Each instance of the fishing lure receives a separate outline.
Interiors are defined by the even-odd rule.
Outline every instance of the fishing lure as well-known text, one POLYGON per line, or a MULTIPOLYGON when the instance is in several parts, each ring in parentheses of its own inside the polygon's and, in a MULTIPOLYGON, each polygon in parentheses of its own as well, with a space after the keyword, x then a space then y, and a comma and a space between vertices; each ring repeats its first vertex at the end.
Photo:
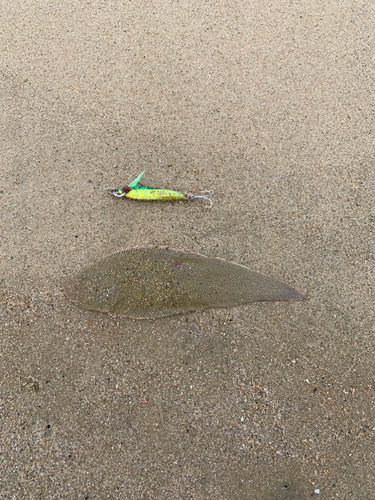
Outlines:
POLYGON ((142 172, 138 177, 127 186, 121 189, 110 189, 108 193, 120 198, 125 197, 138 200, 159 201, 191 200, 197 198, 203 199, 207 200, 212 207, 212 200, 206 195, 193 195, 167 189, 162 189, 143 186, 139 182, 144 172, 142 172))

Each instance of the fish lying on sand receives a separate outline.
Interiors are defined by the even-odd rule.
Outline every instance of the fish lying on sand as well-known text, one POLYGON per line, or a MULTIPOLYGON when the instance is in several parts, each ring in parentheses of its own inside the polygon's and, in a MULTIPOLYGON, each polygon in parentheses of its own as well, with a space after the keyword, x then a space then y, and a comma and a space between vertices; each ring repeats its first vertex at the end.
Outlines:
POLYGON ((152 319, 211 308, 238 306, 251 302, 262 301, 306 300, 302 294, 292 287, 280 281, 253 271, 244 266, 217 258, 208 257, 195 253, 163 248, 136 248, 117 252, 97 261, 91 266, 78 274, 65 285, 65 292, 68 298, 83 308, 141 319, 152 319))

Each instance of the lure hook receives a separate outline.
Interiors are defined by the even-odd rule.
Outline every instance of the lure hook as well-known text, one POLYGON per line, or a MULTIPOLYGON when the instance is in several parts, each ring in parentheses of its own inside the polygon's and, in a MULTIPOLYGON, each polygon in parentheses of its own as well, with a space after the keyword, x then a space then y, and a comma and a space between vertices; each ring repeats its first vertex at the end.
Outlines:
POLYGON ((126 194, 125 190, 123 189, 109 189, 108 192, 114 196, 120 198, 124 197, 126 194))
POLYGON ((197 195, 189 194, 185 195, 186 199, 186 200, 190 200, 198 198, 199 199, 203 199, 209 202, 210 204, 210 209, 213 205, 213 203, 210 197, 208 196, 212 196, 213 192, 214 191, 201 191, 202 194, 201 195, 197 195), (205 193, 207 194, 204 194, 205 193))

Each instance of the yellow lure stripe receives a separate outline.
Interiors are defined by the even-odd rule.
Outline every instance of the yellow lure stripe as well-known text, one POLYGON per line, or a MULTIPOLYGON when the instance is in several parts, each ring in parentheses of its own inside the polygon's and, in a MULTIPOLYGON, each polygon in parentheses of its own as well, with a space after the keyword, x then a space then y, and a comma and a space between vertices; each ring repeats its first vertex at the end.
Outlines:
POLYGON ((185 196, 182 192, 173 191, 165 189, 151 189, 139 188, 141 189, 134 188, 124 195, 128 198, 142 200, 147 200, 151 201, 156 200, 163 201, 184 200, 185 196))

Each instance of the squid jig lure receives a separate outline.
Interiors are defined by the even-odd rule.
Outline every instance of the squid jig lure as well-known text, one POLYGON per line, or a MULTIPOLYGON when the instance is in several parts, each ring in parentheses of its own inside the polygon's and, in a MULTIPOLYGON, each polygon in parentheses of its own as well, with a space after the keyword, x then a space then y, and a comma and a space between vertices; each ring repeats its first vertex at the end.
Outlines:
POLYGON ((210 208, 212 205, 212 201, 206 194, 198 195, 186 194, 184 193, 167 189, 162 189, 143 186, 139 182, 144 172, 143 172, 127 186, 121 189, 110 189, 109 193, 116 197, 120 198, 125 197, 139 200, 158 201, 193 200, 194 198, 207 200, 210 204, 210 208))

